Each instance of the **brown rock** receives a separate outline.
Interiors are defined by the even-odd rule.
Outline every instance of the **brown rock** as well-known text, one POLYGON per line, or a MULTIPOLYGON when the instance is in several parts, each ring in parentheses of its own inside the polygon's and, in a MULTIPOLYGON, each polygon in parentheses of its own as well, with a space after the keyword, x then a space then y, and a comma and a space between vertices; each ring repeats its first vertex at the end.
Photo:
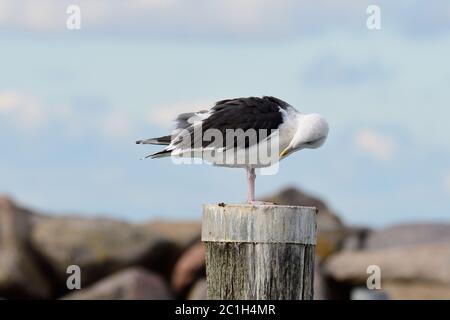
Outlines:
POLYGON ((277 194, 263 198, 264 201, 272 202, 278 204, 283 205, 306 206, 310 206, 318 208, 318 226, 323 230, 334 230, 342 227, 343 224, 337 215, 329 209, 327 205, 320 199, 307 194, 293 187, 288 188, 284 189, 277 194))
POLYGON ((370 250, 415 245, 436 243, 443 242, 450 242, 450 224, 433 224, 430 223, 426 224, 406 224, 393 226, 382 230, 372 232, 366 239, 365 248, 370 250))
POLYGON ((40 267, 37 261, 34 253, 30 246, 29 237, 31 228, 30 221, 31 213, 28 211, 15 205, 12 200, 6 197, 0 197, 0 295, 4 298, 15 298, 19 299, 28 298, 44 299, 50 297, 52 289, 40 267))
POLYGON ((75 291, 63 297, 63 299, 76 300, 162 300, 173 299, 167 286, 161 277, 142 268, 132 267, 111 275, 107 277, 87 288, 75 291))
POLYGON ((46 216, 35 216, 33 220, 32 244, 48 262, 52 269, 52 273, 62 291, 66 290, 65 285, 67 276, 66 272, 68 265, 76 265, 80 267, 83 275, 81 285, 86 286, 111 273, 133 265, 140 265, 159 273, 169 278, 171 273, 171 269, 181 251, 178 246, 153 231, 150 227, 131 224, 107 218, 90 218, 67 216, 50 217, 46 216))
POLYGON ((388 294, 390 299, 397 300, 450 300, 450 286, 445 284, 428 283, 420 282, 388 282, 383 284, 383 288, 388 294))
POLYGON ((337 215, 321 200, 315 197, 308 195, 297 189, 291 187, 283 190, 277 194, 263 198, 264 201, 271 202, 282 205, 307 206, 315 207, 318 209, 317 222, 317 229, 318 233, 317 238, 317 255, 323 259, 332 253, 338 251, 341 247, 344 240, 350 231, 345 227, 337 215))
POLYGON ((325 265, 326 273, 337 281, 342 282, 350 283, 354 285, 365 285, 367 279, 369 275, 366 272, 368 266, 373 265, 378 265, 381 269, 381 276, 382 282, 411 282, 434 283, 445 285, 450 285, 450 242, 447 243, 420 245, 397 248, 385 249, 366 251, 344 251, 340 253, 333 254, 327 261, 325 265))
POLYGON ((206 279, 204 278, 199 278, 194 284, 189 292, 188 296, 187 297, 188 300, 206 300, 207 298, 207 294, 206 279))
POLYGON ((351 250, 353 251, 365 249, 366 247, 367 238, 370 236, 373 231, 367 228, 359 227, 360 228, 354 227, 350 228, 347 228, 347 234, 341 246, 341 250, 351 250))
POLYGON ((30 225, 29 219, 31 215, 29 211, 16 205, 13 200, 5 196, 0 196, 0 244, 3 246, 25 246, 29 239, 30 225))
POLYGON ((173 242, 177 244, 181 247, 185 247, 192 244, 196 240, 200 239, 201 229, 201 222, 197 221, 188 221, 174 222, 170 221, 156 220, 157 221, 152 221, 146 224, 150 229, 173 242))
POLYGON ((171 280, 171 286, 173 291, 179 296, 185 296, 189 289, 195 281, 201 277, 205 277, 205 248, 203 242, 197 242, 188 249, 180 258, 177 262, 174 268, 171 280))

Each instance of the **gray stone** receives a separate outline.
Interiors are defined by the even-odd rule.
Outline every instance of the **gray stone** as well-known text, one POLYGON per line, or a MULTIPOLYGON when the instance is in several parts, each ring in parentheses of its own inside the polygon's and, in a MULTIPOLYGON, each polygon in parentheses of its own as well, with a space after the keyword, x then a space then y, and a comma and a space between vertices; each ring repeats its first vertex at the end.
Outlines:
POLYGON ((324 259, 332 253, 340 250, 344 240, 352 230, 346 228, 336 213, 329 208, 327 204, 318 198, 307 194, 295 188, 291 187, 282 190, 278 193, 271 196, 264 197, 262 200, 281 205, 304 206, 315 207, 319 210, 316 218, 317 222, 317 240, 316 253, 320 258, 324 259))
POLYGON ((188 292, 190 288, 195 282, 198 279, 205 276, 205 245, 201 242, 197 242, 184 252, 182 256, 178 260, 175 265, 172 276, 171 281, 171 286, 172 290, 176 293, 178 297, 184 297, 188 292))
POLYGON ((381 270, 381 276, 382 282, 420 282, 450 285, 450 242, 442 243, 410 246, 376 250, 364 251, 345 251, 334 254, 325 262, 325 270, 327 274, 337 281, 349 283, 355 285, 365 285, 369 274, 366 273, 368 266, 373 265, 379 266, 381 270))
POLYGON ((327 206, 327 204, 318 198, 307 194, 295 188, 291 187, 281 190, 279 193, 269 196, 263 198, 264 201, 271 202, 280 205, 302 206, 311 207, 316 207, 318 210, 317 221, 318 229, 323 231, 340 229, 343 225, 341 221, 337 215, 327 206))
POLYGON ((170 221, 156 220, 144 224, 144 226, 149 228, 160 235, 171 241, 184 248, 190 245, 197 240, 200 239, 201 229, 201 221, 170 221))
POLYGON ((35 216, 33 220, 32 243, 36 249, 48 262, 59 286, 65 285, 67 275, 66 270, 69 265, 76 265, 81 268, 83 275, 83 285, 88 285, 111 273, 133 265, 141 265, 149 269, 162 274, 169 279, 172 267, 181 251, 179 247, 155 232, 150 227, 131 224, 107 218, 88 218, 68 216, 35 216))
POLYGON ((384 290, 388 294, 389 298, 395 300, 450 300, 450 285, 446 284, 442 284, 422 282, 386 282, 382 285, 384 290))
POLYGON ((31 212, 15 205, 12 200, 6 197, 0 197, 0 296, 7 298, 14 298, 18 299, 29 298, 42 299, 49 298, 52 293, 52 289, 47 279, 41 269, 35 254, 30 246, 29 238, 31 227, 30 222, 31 212))
POLYGON ((62 298, 69 300, 162 300, 173 299, 166 284, 161 277, 142 268, 132 267, 121 271, 111 275, 88 287, 80 290, 76 290, 62 298))
POLYGON ((406 224, 402 225, 397 225, 385 229, 374 231, 368 235, 365 244, 365 248, 369 250, 415 245, 445 242, 450 242, 450 224, 406 224))
POLYGON ((206 279, 204 278, 200 278, 195 282, 190 291, 187 297, 188 300, 206 300, 207 298, 207 292, 206 279))

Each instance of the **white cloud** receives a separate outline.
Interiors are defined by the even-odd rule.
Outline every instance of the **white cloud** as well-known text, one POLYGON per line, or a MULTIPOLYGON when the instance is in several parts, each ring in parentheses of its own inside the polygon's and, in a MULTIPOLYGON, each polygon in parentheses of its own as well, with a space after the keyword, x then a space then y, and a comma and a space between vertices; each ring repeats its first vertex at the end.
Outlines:
POLYGON ((114 140, 121 139, 131 139, 133 130, 132 119, 129 118, 129 115, 118 111, 112 111, 99 121, 98 126, 99 130, 106 139, 114 140))
POLYGON ((12 15, 12 5, 13 5, 12 1, 0 1, 0 25, 2 24, 6 24, 10 22, 12 15))
POLYGON ((170 127, 177 116, 182 113, 190 112, 194 112, 202 110, 207 110, 211 108, 214 103, 214 100, 208 99, 200 100, 190 103, 177 103, 162 105, 158 107, 152 108, 147 118, 150 123, 156 126, 165 128, 170 127))
MULTIPOLYGON (((337 27, 349 27, 357 30, 361 29, 361 19, 365 19, 365 9, 368 4, 357 0, 343 0, 338 2, 333 0, 321 0, 312 2, 303 0, 225 0, 207 1, 185 0, 77 0, 76 4, 80 6, 82 15, 82 28, 86 31, 114 32, 118 29, 125 32, 154 34, 159 35, 184 36, 188 34, 194 36, 233 36, 237 37, 254 36, 260 37, 275 36, 280 37, 304 34, 309 29, 314 31, 325 29, 331 30, 337 27)), ((38 32, 65 32, 66 7, 73 2, 66 0, 0 0, 0 25, 10 30, 24 30, 38 32)), ((395 22, 401 29, 410 30, 417 26, 417 16, 428 31, 446 30, 450 7, 447 0, 435 1, 436 10, 430 10, 427 5, 416 0, 412 10, 406 10, 404 5, 385 0, 380 0, 379 5, 398 17, 395 22)))
POLYGON ((133 0, 135 1, 130 1, 130 4, 146 8, 162 8, 171 6, 176 5, 176 0, 133 0))
POLYGON ((39 128, 47 121, 47 115, 43 107, 39 103, 39 102, 32 98, 14 91, 4 91, 0 93, 0 115, 2 115, 2 119, 4 119, 15 126, 27 130, 33 130, 39 128))
POLYGON ((2 128, 12 128, 21 132, 35 137, 40 134, 42 129, 61 130, 58 134, 62 134, 68 137, 75 138, 79 138, 87 136, 99 136, 106 140, 128 139, 132 139, 134 133, 134 129, 133 125, 138 125, 143 122, 124 111, 111 108, 98 113, 92 113, 86 114, 86 110, 78 109, 66 104, 50 105, 46 104, 32 96, 18 91, 5 91, 0 93, 0 123, 2 128))
POLYGON ((358 149, 363 152, 368 154, 374 158, 378 160, 385 161, 391 159, 395 152, 396 144, 393 138, 387 135, 369 129, 365 129, 358 132, 355 137, 355 143, 358 149))
POLYGON ((40 31, 44 31, 51 30, 55 28, 59 25, 63 26, 65 24, 61 24, 65 21, 64 11, 59 10, 60 6, 55 4, 52 0, 47 0, 33 1, 27 0, 25 4, 20 12, 17 17, 21 23, 27 28, 34 30, 40 31))

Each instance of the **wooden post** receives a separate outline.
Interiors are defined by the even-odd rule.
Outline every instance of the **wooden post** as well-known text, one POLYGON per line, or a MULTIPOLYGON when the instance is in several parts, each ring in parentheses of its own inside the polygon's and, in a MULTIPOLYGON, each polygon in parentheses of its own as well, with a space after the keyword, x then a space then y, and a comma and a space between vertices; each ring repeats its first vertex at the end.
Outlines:
POLYGON ((206 252, 207 294, 208 299, 232 300, 237 299, 313 299, 313 286, 314 264, 316 237, 316 208, 310 207, 267 205, 207 205, 203 209, 202 232, 202 239, 205 243, 206 252))

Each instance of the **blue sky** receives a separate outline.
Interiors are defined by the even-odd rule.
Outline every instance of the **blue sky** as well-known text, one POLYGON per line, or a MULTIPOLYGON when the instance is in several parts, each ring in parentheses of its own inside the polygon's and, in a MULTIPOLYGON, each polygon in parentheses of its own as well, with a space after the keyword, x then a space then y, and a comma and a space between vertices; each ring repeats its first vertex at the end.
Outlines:
POLYGON ((373 31, 366 29, 366 1, 277 1, 181 1, 177 0, 95 1, 36 1, 0 1, 0 192, 14 196, 18 201, 42 210, 87 214, 104 214, 132 220, 158 218, 199 219, 202 202, 243 202, 246 195, 245 174, 241 170, 200 166, 175 166, 168 160, 138 160, 144 155, 156 149, 133 145, 134 140, 166 133, 171 127, 170 120, 180 112, 205 108, 217 100, 237 96, 272 95, 282 98, 304 112, 320 112, 330 123, 330 137, 322 149, 297 153, 283 162, 278 175, 257 177, 257 196, 270 194, 287 185, 298 186, 325 199, 348 223, 378 226, 405 221, 449 221, 450 217, 450 85, 450 4, 446 1, 380 1, 382 30, 373 31), (82 13, 82 30, 70 31, 65 28, 66 8, 69 3, 79 5, 82 13))

